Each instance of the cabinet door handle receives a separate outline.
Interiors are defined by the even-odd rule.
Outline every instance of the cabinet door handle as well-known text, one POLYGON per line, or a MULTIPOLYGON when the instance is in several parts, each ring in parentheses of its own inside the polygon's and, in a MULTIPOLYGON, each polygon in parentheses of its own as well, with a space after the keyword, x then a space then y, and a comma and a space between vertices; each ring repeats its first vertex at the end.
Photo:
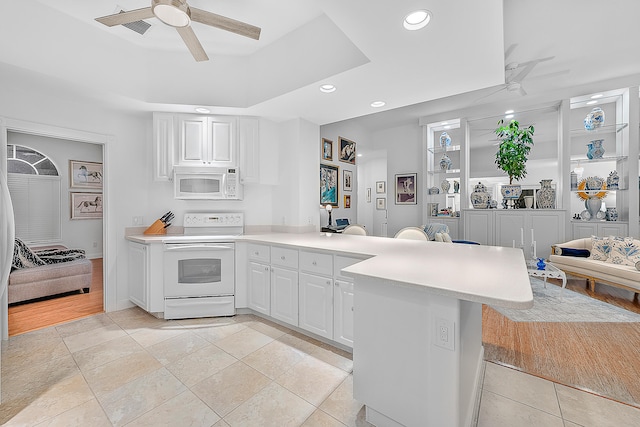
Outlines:
POLYGON ((257 251, 253 253, 255 254, 254 255, 258 256, 259 254, 259 252, 257 251))
POLYGON ((269 267, 265 267, 265 271, 269 271, 269 267))
POLYGON ((317 266, 317 262, 315 261, 313 261, 312 264, 313 266, 317 266))
POLYGON ((327 281, 327 283, 326 281, 327 285, 331 285, 331 281, 327 281))
POLYGON ((285 256, 281 256, 281 260, 285 260, 285 256))

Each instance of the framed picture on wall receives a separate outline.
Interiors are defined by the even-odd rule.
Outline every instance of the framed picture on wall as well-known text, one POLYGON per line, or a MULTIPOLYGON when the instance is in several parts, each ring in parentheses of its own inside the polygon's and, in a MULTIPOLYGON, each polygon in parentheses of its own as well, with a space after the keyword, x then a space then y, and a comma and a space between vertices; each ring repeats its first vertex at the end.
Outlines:
POLYGON ((406 205, 410 204, 413 205, 417 204, 416 191, 416 187, 417 173, 411 173, 409 174, 401 174, 395 175, 395 203, 399 205, 406 205))
POLYGON ((103 216, 103 201, 101 193, 87 192, 70 192, 71 214, 71 220, 80 219, 101 219, 103 216))
POLYGON ((333 159, 333 141, 330 140, 325 138, 322 138, 322 160, 328 161, 332 161, 333 159))
POLYGON ((69 161, 70 181, 70 188, 79 188, 102 189, 103 185, 103 164, 95 162, 72 160, 69 161))
POLYGON ((350 208, 351 200, 351 196, 349 195, 345 195, 344 198, 344 208, 350 208))
POLYGON ((376 193, 378 194, 382 194, 386 192, 386 185, 385 181, 380 181, 376 182, 376 193))
POLYGON ((343 169, 343 190, 346 191, 352 191, 352 185, 353 173, 351 170, 343 169))
POLYGON ((339 170, 338 166, 324 164, 320 164, 320 204, 323 205, 332 204, 330 205, 338 207, 338 190, 339 170))
POLYGON ((384 198, 377 198, 376 201, 376 209, 379 210, 385 210, 386 208, 386 199, 384 198))
POLYGON ((339 160, 346 163, 355 164, 356 160, 356 144, 355 142, 339 136, 339 160))

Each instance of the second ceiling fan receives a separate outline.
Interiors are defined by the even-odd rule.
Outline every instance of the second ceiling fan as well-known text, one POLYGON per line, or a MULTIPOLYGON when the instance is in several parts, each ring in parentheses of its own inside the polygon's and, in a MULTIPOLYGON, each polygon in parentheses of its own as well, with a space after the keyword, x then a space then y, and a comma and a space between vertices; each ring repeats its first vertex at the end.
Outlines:
POLYGON ((205 61, 209 59, 201 44, 190 25, 192 21, 211 26, 257 40, 260 36, 261 28, 216 14, 189 6, 186 1, 176 0, 153 0, 150 7, 118 13, 98 18, 95 20, 107 26, 120 25, 155 17, 164 23, 176 29, 196 61, 205 61))

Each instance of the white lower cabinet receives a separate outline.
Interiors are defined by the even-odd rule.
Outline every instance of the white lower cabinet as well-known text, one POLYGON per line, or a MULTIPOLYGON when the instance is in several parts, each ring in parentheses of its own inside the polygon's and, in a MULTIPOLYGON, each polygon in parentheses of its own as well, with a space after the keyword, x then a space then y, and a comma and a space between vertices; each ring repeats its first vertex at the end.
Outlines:
POLYGON ((333 339, 333 279, 328 277, 318 276, 305 273, 299 273, 299 327, 326 338, 333 339))
POLYGON ((298 327, 298 300, 299 296, 298 287, 298 271, 288 269, 279 267, 271 267, 271 317, 298 327))
POLYGON ((335 280, 334 283, 334 323, 333 340, 353 348, 354 331, 353 324, 354 312, 354 283, 349 281, 335 280))
POLYGON ((626 222, 610 221, 572 221, 572 238, 575 239, 591 237, 593 235, 601 237, 614 236, 619 236, 623 237, 628 236, 628 225, 626 222))
POLYGON ((248 304, 249 308, 266 315, 270 315, 271 291, 271 279, 270 266, 266 264, 250 261, 249 264, 248 289, 248 304))
POLYGON ((367 258, 333 254, 327 251, 311 251, 288 247, 251 243, 247 245, 248 272, 247 305, 250 309, 299 328, 349 347, 353 347, 354 286, 352 278, 342 275, 341 269, 367 258))
POLYGON ((144 244, 129 242, 129 255, 128 259, 129 263, 128 273, 129 295, 129 299, 134 303, 145 310, 148 310, 148 270, 149 266, 148 255, 148 246, 144 244))

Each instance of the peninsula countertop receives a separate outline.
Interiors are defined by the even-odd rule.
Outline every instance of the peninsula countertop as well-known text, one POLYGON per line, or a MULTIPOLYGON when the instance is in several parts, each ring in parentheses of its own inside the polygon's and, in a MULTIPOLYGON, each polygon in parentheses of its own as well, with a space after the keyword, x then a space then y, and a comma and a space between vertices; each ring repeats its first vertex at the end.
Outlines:
MULTIPOLYGON (((423 287, 426 291, 463 300, 504 307, 525 309, 533 306, 533 298, 523 252, 519 249, 491 246, 419 241, 369 236, 362 236, 315 232, 311 233, 280 233, 248 234, 235 237, 236 242, 249 242, 287 246, 303 249, 330 251, 338 254, 362 256, 367 259, 343 269, 346 274, 384 280, 407 286, 423 287)), ((125 238, 131 241, 148 244, 160 243, 169 236, 130 235, 125 238)))

